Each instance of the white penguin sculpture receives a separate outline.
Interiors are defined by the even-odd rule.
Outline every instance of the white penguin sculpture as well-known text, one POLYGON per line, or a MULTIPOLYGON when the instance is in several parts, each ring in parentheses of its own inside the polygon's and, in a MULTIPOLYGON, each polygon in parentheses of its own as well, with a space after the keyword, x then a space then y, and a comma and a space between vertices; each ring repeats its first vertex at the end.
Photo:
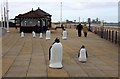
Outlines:
POLYGON ((40 33, 40 37, 42 40, 43 37, 43 33, 40 33))
POLYGON ((62 45, 59 41, 59 39, 56 39, 54 43, 50 48, 49 53, 49 61, 50 59, 49 67, 52 68, 62 68, 63 67, 62 62, 62 45))
POLYGON ((85 63, 86 62, 88 57, 87 50, 86 50, 84 45, 83 44, 78 54, 79 61, 83 63, 85 63))
POLYGON ((24 32, 21 32, 21 37, 24 38, 24 32))
POLYGON ((49 29, 46 31, 46 40, 50 40, 51 38, 51 33, 49 29))
POLYGON ((62 39, 65 40, 67 39, 67 32, 64 28, 62 35, 62 39))
POLYGON ((37 37, 36 36, 36 34, 33 30, 32 35, 33 33, 33 38, 37 37))

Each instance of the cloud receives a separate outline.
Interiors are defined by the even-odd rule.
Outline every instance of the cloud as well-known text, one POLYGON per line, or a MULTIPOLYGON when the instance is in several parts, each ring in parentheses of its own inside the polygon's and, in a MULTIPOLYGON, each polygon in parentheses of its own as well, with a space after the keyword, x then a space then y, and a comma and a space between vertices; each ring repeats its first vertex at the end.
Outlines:
POLYGON ((118 20, 120 23, 120 2, 119 0, 118 7, 118 20))
POLYGON ((25 13, 33 9, 37 9, 39 7, 43 10, 51 14, 52 16, 53 21, 58 21, 60 18, 60 2, 62 2, 63 18, 64 19, 69 19, 70 17, 71 21, 73 18, 73 20, 79 17, 80 16, 84 18, 91 17, 98 17, 103 18, 105 17, 106 18, 110 16, 113 17, 115 16, 114 20, 115 19, 118 12, 117 13, 118 4, 118 0, 9 0, 10 18, 14 18, 16 15, 20 14, 25 13), (19 6, 22 5, 21 7, 19 6), (104 16, 106 15, 107 17, 104 16), (104 17, 102 17, 103 15, 104 17))
POLYGON ((102 9, 107 8, 116 7, 117 9, 118 3, 116 2, 78 2, 80 3, 76 3, 73 7, 72 5, 75 3, 71 3, 67 4, 68 3, 64 4, 63 2, 63 8, 67 9, 65 10, 71 10, 69 9, 76 10, 82 10, 93 9, 97 9, 101 8, 102 9))
POLYGON ((9 0, 9 2, 61 2, 61 0, 9 0))
MULTIPOLYGON (((88 2, 118 2, 120 0, 7 0, 10 2, 64 2, 71 3, 75 3, 88 2)), ((4 1, 5 0, 3 0, 3 1, 4 1)))

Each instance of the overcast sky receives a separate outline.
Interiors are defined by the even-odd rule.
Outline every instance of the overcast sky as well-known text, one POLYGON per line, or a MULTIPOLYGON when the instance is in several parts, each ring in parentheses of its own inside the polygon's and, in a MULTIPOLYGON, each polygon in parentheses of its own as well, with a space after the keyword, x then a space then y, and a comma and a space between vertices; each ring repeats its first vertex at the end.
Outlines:
POLYGON ((62 20, 65 21, 68 19, 68 20, 75 21, 73 20, 79 21, 79 16, 81 21, 84 21, 82 20, 86 21, 88 17, 89 18, 93 18, 91 19, 100 18, 98 19, 103 20, 107 22, 117 22, 118 20, 118 1, 120 0, 9 0, 9 13, 10 19, 13 19, 16 15, 25 13, 31 10, 32 10, 32 7, 35 11, 38 7, 43 10, 52 15, 52 20, 53 22, 57 22, 60 21, 60 2, 62 2, 62 20))

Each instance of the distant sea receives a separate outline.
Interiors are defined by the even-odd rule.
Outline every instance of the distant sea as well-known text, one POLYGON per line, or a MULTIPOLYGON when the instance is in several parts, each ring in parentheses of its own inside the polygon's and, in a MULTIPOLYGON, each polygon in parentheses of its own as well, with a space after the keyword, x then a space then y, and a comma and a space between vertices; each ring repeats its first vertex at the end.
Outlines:
MULTIPOLYGON (((120 26, 118 26, 118 23, 104 23, 104 27, 108 27, 119 28, 120 26)), ((98 24, 91 24, 91 26, 96 26, 100 27, 102 25, 98 24)))

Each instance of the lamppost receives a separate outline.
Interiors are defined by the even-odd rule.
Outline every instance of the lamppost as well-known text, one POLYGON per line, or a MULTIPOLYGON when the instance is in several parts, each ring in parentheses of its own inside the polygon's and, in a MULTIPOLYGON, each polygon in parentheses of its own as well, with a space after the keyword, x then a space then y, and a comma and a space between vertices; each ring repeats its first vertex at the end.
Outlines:
POLYGON ((89 29, 87 30, 91 31, 91 20, 92 19, 88 18, 89 29))

